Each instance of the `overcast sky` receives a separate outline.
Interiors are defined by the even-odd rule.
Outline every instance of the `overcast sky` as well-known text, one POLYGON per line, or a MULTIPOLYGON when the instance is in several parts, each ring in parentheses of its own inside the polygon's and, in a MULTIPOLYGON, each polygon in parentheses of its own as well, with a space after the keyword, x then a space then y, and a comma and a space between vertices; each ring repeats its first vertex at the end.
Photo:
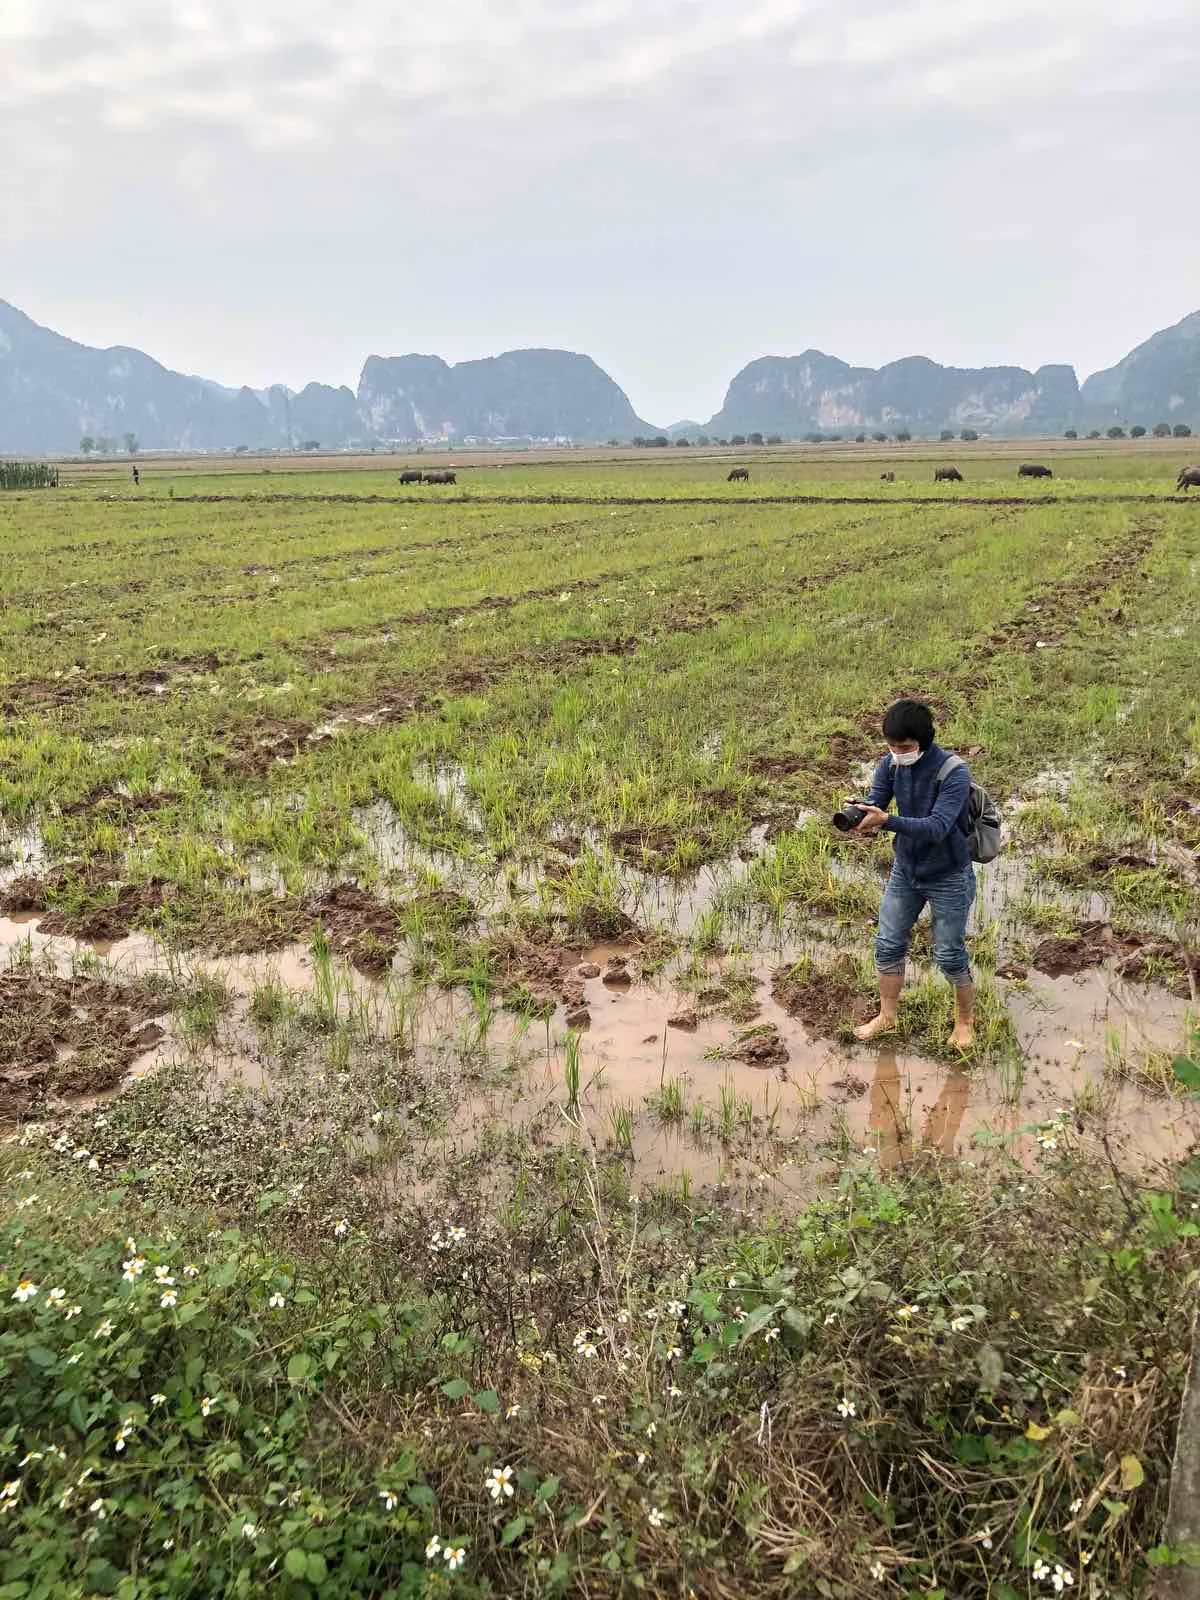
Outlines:
POLYGON ((87 344, 135 344, 170 365, 230 383, 354 382, 367 353, 437 352, 451 361, 534 344, 587 351, 624 386, 641 416, 661 424, 715 411, 733 372, 754 356, 816 347, 865 365, 919 352, 955 364, 1073 362, 1083 376, 1200 305, 1200 34, 1192 0, 741 0, 62 0, 1 0, 0 133, 7 203, 0 238, 0 297, 87 344))

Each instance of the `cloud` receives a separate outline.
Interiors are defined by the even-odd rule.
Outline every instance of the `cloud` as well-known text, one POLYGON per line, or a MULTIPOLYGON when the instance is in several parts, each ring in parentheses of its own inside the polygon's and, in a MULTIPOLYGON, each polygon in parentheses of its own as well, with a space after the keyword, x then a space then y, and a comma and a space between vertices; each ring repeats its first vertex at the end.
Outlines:
POLYGON ((1116 0, 909 0, 584 0, 568 7, 545 0, 339 0, 7 0, 0 12, 0 142, 23 204, 10 209, 0 250, 0 295, 32 285, 46 315, 78 314, 77 337, 98 309, 127 341, 155 338, 167 360, 252 360, 258 372, 214 371, 225 379, 316 376, 322 359, 351 379, 364 346, 400 339, 468 356, 509 340, 570 342, 629 364, 619 377, 663 394, 643 411, 704 409, 681 389, 702 379, 709 392, 760 348, 856 342, 848 358, 876 361, 925 340, 934 355, 969 357, 972 339, 1016 359, 1011 343, 1070 331, 1042 302, 1055 287, 1095 281, 1073 309, 1079 331, 1114 324, 1112 286, 1148 269, 1150 218, 1156 229, 1155 289, 1164 301, 1186 292, 1186 208, 1167 214, 1171 186, 1184 184, 1200 59, 1190 0, 1165 0, 1134 14, 1116 0), (201 340, 171 300, 211 300, 212 323, 201 340), (295 308, 321 301, 320 327, 296 328, 295 308), (1016 325, 980 322, 979 290, 1016 325), (876 299, 883 279, 903 289, 903 305, 876 299))

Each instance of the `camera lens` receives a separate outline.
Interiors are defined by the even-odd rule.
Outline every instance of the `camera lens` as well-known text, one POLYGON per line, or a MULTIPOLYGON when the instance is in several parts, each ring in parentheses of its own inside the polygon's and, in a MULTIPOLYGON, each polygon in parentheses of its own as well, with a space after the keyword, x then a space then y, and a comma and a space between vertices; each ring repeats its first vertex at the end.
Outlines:
POLYGON ((856 804, 848 803, 833 815, 832 823, 839 831, 846 832, 855 830, 865 815, 865 808, 856 804))

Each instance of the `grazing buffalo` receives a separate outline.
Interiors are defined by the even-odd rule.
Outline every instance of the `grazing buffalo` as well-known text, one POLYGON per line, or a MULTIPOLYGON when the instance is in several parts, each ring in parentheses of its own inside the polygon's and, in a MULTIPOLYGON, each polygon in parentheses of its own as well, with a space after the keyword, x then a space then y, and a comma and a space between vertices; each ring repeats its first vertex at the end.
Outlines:
POLYGON ((748 482, 750 476, 749 469, 745 467, 735 467, 729 472, 727 482, 733 482, 737 481, 744 482, 748 482))
POLYGON ((419 484, 423 481, 423 474, 420 470, 414 469, 410 469, 402 472, 399 476, 399 481, 400 485, 419 484))
POLYGON ((1051 469, 1043 464, 1033 463, 1022 463, 1018 469, 1018 476, 1032 478, 1052 478, 1053 474, 1051 469))
POLYGON ((1185 466, 1179 473, 1176 485, 1176 490, 1187 491, 1193 487, 1200 488, 1200 466, 1185 466))
POLYGON ((961 473, 957 467, 951 466, 943 466, 935 469, 933 482, 960 482, 964 481, 961 473))
POLYGON ((895 482, 895 472, 890 470, 880 473, 880 481, 891 483, 895 482))
POLYGON ((456 485, 456 472, 448 470, 441 471, 429 472, 424 473, 423 480, 425 484, 456 485))

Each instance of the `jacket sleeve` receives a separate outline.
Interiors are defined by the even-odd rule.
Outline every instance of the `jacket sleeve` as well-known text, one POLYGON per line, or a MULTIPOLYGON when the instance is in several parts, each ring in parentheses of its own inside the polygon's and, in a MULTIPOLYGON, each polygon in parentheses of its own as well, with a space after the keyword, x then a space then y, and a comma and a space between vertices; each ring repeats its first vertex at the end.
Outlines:
POLYGON ((928 817, 908 817, 892 814, 883 826, 886 830, 931 844, 939 843, 946 838, 958 821, 967 804, 970 790, 970 774, 965 764, 961 764, 946 777, 942 784, 932 812, 928 817))
POLYGON ((886 812, 894 797, 894 767, 890 757, 885 756, 878 763, 873 776, 871 787, 866 797, 870 804, 886 812))

